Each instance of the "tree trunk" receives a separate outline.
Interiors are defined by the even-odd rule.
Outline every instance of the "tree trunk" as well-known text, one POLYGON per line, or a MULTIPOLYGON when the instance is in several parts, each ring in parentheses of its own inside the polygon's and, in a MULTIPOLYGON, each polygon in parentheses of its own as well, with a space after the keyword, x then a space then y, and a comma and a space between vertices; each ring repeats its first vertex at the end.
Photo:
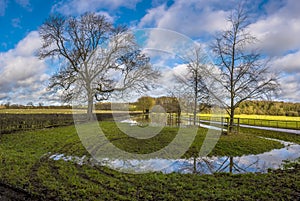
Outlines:
POLYGON ((230 118, 229 127, 229 131, 227 132, 232 133, 234 124, 234 115, 235 109, 236 108, 232 107, 230 109, 230 118))
POLYGON ((194 96, 194 104, 193 119, 193 123, 194 127, 196 124, 196 120, 197 116, 196 117, 197 113, 197 105, 198 91, 196 90, 198 90, 196 86, 194 93, 195 93, 194 96))
POLYGON ((180 127, 181 123, 181 110, 179 109, 177 113, 177 126, 180 127))
POLYGON ((93 119, 93 95, 90 93, 88 93, 88 101, 87 116, 87 120, 90 121, 93 119))
POLYGON ((233 157, 230 157, 229 171, 229 173, 231 173, 232 175, 233 171, 234 164, 233 161, 233 157))
POLYGON ((197 159, 195 156, 193 159, 193 174, 196 174, 197 172, 197 159))

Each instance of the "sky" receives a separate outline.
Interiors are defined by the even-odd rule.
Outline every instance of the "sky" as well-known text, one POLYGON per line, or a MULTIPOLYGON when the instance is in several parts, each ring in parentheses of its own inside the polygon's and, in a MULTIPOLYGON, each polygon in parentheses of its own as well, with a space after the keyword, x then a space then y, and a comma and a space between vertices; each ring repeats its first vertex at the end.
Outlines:
MULTIPOLYGON (((56 104, 60 103, 59 94, 51 93, 47 88, 47 82, 51 76, 57 69, 52 63, 37 58, 36 53, 41 44, 38 31, 40 27, 50 14, 58 13, 64 15, 78 16, 86 12, 94 12, 104 15, 115 24, 124 24, 133 29, 154 28, 162 28, 176 32, 208 46, 212 41, 217 32, 226 28, 226 18, 239 1, 235 0, 224 1, 220 0, 155 0, 151 1, 147 0, 0 0, 0 105, 9 102, 19 104, 33 103, 56 104)), ((280 82, 282 90, 277 100, 300 102, 300 1, 294 0, 253 0, 246 3, 251 22, 249 26, 251 33, 260 41, 257 45, 264 55, 271 58, 271 67, 272 71, 280 72, 280 82)))

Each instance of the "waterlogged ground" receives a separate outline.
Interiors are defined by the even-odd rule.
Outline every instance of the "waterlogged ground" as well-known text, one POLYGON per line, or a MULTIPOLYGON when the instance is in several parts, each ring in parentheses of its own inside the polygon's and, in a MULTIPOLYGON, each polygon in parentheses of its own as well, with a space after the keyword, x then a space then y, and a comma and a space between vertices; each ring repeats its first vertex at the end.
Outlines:
MULTIPOLYGON (((287 170, 274 170, 264 174, 258 173, 235 174, 221 173, 210 175, 170 173, 170 174, 157 173, 137 174, 125 174, 93 163, 90 155, 82 145, 74 127, 70 127, 48 129, 0 136, 0 198, 8 200, 24 200, 28 199, 37 200, 297 200, 300 196, 300 166, 296 163, 289 165, 287 170)), ((231 169, 234 169, 238 157, 260 154, 285 147, 292 148, 296 144, 300 143, 300 136, 276 132, 260 132, 256 130, 243 130, 240 135, 221 136, 216 146, 208 157, 222 156, 226 159, 223 167, 230 166, 231 159, 224 156, 233 156, 231 169), (274 138, 289 142, 290 146, 274 141, 260 138, 256 136, 274 138)), ((142 140, 138 147, 136 140, 124 136, 111 122, 101 122, 101 126, 109 139, 113 139, 116 145, 129 151, 138 152, 142 146, 147 152, 160 147, 161 143, 166 144, 173 139, 177 132, 176 128, 165 128, 160 135, 153 139, 142 140)), ((191 147, 181 160, 189 157, 188 163, 193 164, 192 156, 201 146, 207 130, 200 129, 191 147)))
POLYGON ((203 174, 226 173, 232 173, 236 174, 241 173, 266 173, 272 169, 273 170, 283 168, 286 161, 294 161, 300 158, 300 145, 295 143, 269 138, 266 139, 270 140, 277 141, 284 145, 284 148, 278 149, 274 149, 270 151, 254 155, 255 154, 232 157, 230 156, 224 156, 220 157, 216 156, 212 157, 205 157, 182 159, 160 159, 156 158, 147 160, 123 160, 119 159, 115 160, 105 159, 98 161, 92 158, 89 158, 85 155, 81 157, 75 156, 67 156, 64 154, 55 153, 57 154, 47 153, 49 159, 56 160, 71 161, 79 165, 104 166, 102 165, 125 172, 139 173, 150 172, 155 172, 155 171, 169 174, 170 173, 192 173, 203 174))

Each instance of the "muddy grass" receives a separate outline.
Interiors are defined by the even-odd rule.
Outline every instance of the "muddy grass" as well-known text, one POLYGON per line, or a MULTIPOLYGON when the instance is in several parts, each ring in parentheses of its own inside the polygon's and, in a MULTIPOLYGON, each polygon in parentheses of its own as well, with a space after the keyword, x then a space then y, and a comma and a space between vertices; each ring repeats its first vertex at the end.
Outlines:
POLYGON ((0 183, 0 200, 7 201, 17 201, 30 200, 34 201, 36 200, 40 200, 35 194, 35 196, 25 191, 26 190, 16 188, 12 186, 6 184, 0 183))
MULTIPOLYGON (((294 165, 294 169, 282 170, 278 170, 265 174, 248 174, 240 175, 218 174, 212 176, 186 175, 172 174, 168 175, 160 174, 130 175, 124 175, 100 168, 96 171, 102 179, 95 178, 89 173, 81 171, 75 177, 98 187, 92 191, 73 184, 72 189, 64 189, 61 185, 56 189, 44 188, 42 182, 33 183, 35 192, 32 194, 24 190, 9 186, 4 184, 0 184, 0 200, 10 201, 27 200, 298 200, 300 196, 300 165, 294 165)), ((57 179, 62 176, 58 172, 57 165, 51 166, 52 174, 56 174, 57 179)))

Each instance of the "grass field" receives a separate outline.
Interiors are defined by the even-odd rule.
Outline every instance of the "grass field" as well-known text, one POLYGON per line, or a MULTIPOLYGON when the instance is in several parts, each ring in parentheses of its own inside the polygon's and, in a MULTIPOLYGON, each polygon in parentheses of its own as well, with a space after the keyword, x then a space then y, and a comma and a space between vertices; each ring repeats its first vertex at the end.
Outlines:
MULTIPOLYGON (((27 132, 20 132, 13 134, 0 135, 0 182, 5 183, 24 190, 32 195, 32 199, 55 200, 271 200, 296 200, 300 194, 300 165, 294 164, 294 169, 283 171, 276 171, 265 174, 252 174, 236 175, 222 174, 210 175, 149 173, 140 175, 122 173, 103 167, 95 167, 87 165, 79 165, 73 162, 66 162, 62 160, 55 161, 49 159, 49 153, 63 153, 67 155, 78 156, 89 155, 81 143, 73 125, 59 128, 46 129, 27 132)), ((256 135, 281 138, 285 140, 300 143, 300 136, 278 133, 261 133, 253 130, 243 130, 243 134, 237 135, 222 136, 213 151, 210 155, 226 155, 237 156, 251 153, 255 154, 282 147, 278 142, 257 138, 256 135)), ((137 142, 136 139, 125 137, 112 122, 100 122, 101 127, 109 139, 120 139, 114 141, 115 145, 128 151, 140 153, 141 146, 145 152, 151 152, 173 139, 177 132, 177 128, 165 128, 160 135, 150 140, 137 142)), ((199 129, 198 134, 191 148, 184 156, 188 157, 201 146, 207 129, 199 129)))

